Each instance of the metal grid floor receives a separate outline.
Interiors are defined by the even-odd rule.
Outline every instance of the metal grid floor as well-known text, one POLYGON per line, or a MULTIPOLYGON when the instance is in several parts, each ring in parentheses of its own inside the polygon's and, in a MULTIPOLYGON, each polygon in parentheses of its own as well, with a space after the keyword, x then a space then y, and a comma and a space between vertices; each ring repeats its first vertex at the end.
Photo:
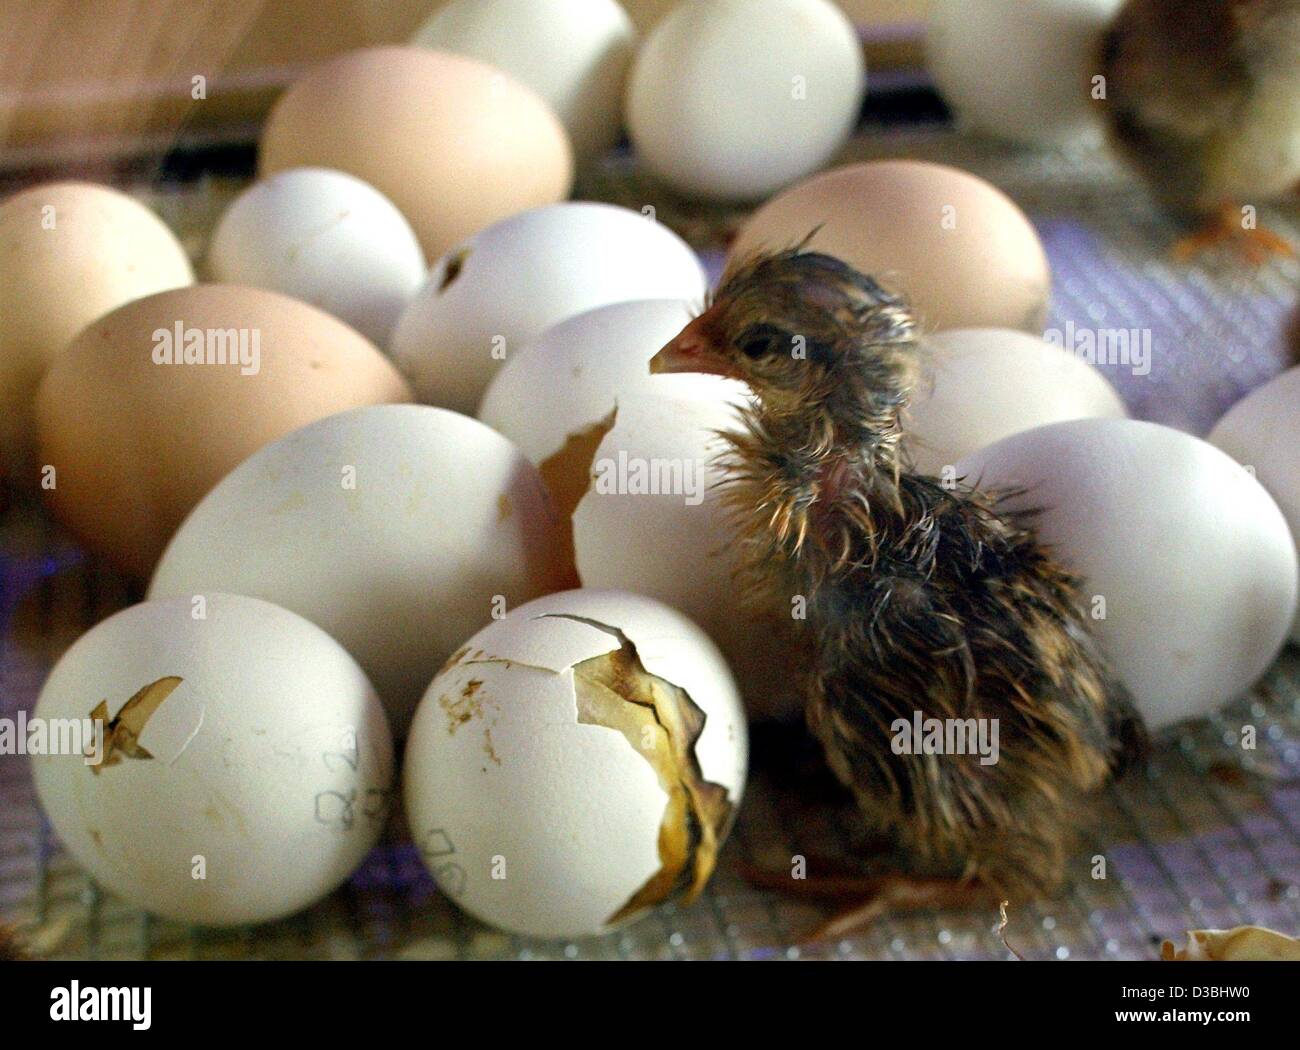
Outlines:
MULTIPOLYGON (((756 728, 751 780, 737 826, 704 897, 690 908, 666 907, 610 936, 571 942, 535 942, 497 933, 464 916, 440 896, 397 826, 344 888, 312 909, 283 922, 237 931, 208 931, 151 919, 99 890, 53 840, 35 802, 25 758, 0 757, 0 918, 16 924, 37 954, 68 958, 758 958, 809 957, 892 959, 1008 957, 991 912, 943 912, 891 917, 842 942, 798 947, 798 939, 827 915, 823 908, 753 888, 740 875, 742 863, 787 868, 792 856, 850 856, 859 830, 851 806, 809 774, 810 751, 797 726, 756 728)), ((1156 958, 1162 938, 1181 940, 1185 930, 1254 923, 1300 933, 1300 652, 1292 647, 1257 688, 1216 717, 1165 733, 1149 768, 1096 800, 1067 891, 1052 901, 1012 902, 1006 938, 1026 958, 1156 958), (1243 725, 1256 726, 1258 746, 1252 753, 1236 745, 1243 725), (1108 878, 1090 878, 1096 855, 1105 856, 1108 878)), ((1008 152, 946 133, 867 134, 852 143, 846 159, 905 155, 953 163, 987 177, 1024 206, 1040 231, 1055 269, 1052 324, 1152 329, 1153 367, 1146 377, 1103 365, 1135 415, 1203 434, 1238 397, 1291 363, 1288 335, 1300 271, 1289 261, 1249 271, 1228 261, 1176 266, 1167 251, 1178 231, 1152 209, 1143 191, 1095 151, 1066 156, 1008 152)), ((69 543, 38 509, 19 497, 0 513, 0 716, 30 707, 49 668, 79 633, 139 596, 69 543)), ((580 196, 656 208, 659 218, 683 232, 714 265, 740 214, 690 208, 643 183, 627 161, 615 161, 585 178, 580 196)), ((152 188, 146 193, 197 255, 221 206, 240 185, 228 179, 152 188)), ((1285 208, 1260 216, 1270 227, 1300 243, 1297 211, 1285 208)))

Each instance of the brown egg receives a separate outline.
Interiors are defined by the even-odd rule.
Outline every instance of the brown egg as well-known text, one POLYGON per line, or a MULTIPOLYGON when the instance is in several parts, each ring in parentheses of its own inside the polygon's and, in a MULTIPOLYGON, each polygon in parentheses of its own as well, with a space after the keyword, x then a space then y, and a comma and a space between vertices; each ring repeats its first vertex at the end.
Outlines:
POLYGON ((909 297, 924 329, 997 327, 1042 333, 1051 285, 1049 262, 1033 226, 1014 202, 994 186, 967 172, 936 164, 905 160, 886 160, 844 166, 813 177, 776 196, 754 214, 742 228, 729 255, 733 259, 763 247, 780 249, 795 245, 814 232, 809 247, 840 258, 909 297))
POLYGON ((358 405, 412 401, 411 390, 392 364, 357 332, 318 309, 277 293, 226 285, 205 284, 165 292, 127 304, 86 328, 49 367, 37 395, 36 412, 46 495, 56 515, 88 544, 131 573, 147 575, 186 514, 226 473, 263 445, 309 422, 358 405))
POLYGON ((393 201, 415 229, 427 257, 433 260, 485 226, 520 211, 565 199, 572 185, 573 161, 568 136, 558 118, 538 95, 493 67, 475 59, 414 47, 380 47, 349 52, 317 66, 284 94, 271 112, 261 142, 260 169, 265 174, 302 165, 341 169, 370 183, 393 201))
POLYGON ((0 377, 0 470, 25 485, 36 485, 34 403, 38 385, 48 364, 84 326, 133 299, 193 283, 192 267, 181 245, 160 218, 138 201, 110 187, 78 182, 60 182, 33 186, 0 203, 0 377))

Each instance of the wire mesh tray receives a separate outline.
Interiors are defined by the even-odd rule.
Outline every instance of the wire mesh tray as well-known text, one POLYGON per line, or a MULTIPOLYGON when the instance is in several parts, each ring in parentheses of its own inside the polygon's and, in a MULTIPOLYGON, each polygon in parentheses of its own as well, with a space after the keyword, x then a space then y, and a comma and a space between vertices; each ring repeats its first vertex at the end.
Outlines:
MULTIPOLYGON (((808 771, 814 757, 797 723, 755 729, 751 779, 737 827, 702 898, 690 907, 667 906, 614 934, 567 943, 530 941, 492 931, 460 913, 438 893, 397 823, 348 884, 322 903, 284 922, 233 931, 202 930, 152 919, 101 891, 62 850, 38 810, 25 757, 0 757, 0 919, 16 924, 36 954, 62 958, 647 958, 651 959, 827 957, 873 959, 1006 958, 994 912, 940 912, 890 917, 841 942, 798 946, 826 912, 818 906, 754 888, 740 875, 743 864, 787 869, 793 856, 853 856, 861 833, 850 804, 808 771)), ((1300 652, 1292 647, 1255 689, 1213 718, 1164 733, 1149 768, 1098 797, 1066 891, 1054 900, 1012 902, 1006 937, 1025 958, 1155 958, 1159 942, 1190 929, 1256 924, 1300 933, 1300 652), (1256 726, 1258 749, 1244 752, 1237 744, 1243 724, 1256 726), (1106 879, 1092 879, 1092 856, 1106 857, 1106 879)), ((945 132, 877 132, 855 139, 845 159, 907 155, 971 169, 1007 191, 1034 220, 1054 266, 1052 325, 1152 330, 1151 372, 1141 376, 1117 363, 1100 365, 1138 416, 1202 434, 1241 395, 1291 364, 1289 332, 1300 274, 1291 260, 1248 271, 1229 262, 1178 265, 1167 250, 1178 233, 1133 183, 1097 151, 1062 154, 1012 153, 945 132)), ((0 516, 0 716, 29 710, 51 665, 81 632, 140 595, 74 547, 34 505, 18 497, 0 516)), ((683 205, 642 181, 626 157, 586 174, 579 196, 655 209, 716 267, 726 240, 744 214, 683 205)), ((202 177, 196 181, 136 187, 199 255, 216 214, 243 182, 202 177)), ((1261 217, 1270 227, 1300 243, 1295 209, 1280 209, 1261 217)))

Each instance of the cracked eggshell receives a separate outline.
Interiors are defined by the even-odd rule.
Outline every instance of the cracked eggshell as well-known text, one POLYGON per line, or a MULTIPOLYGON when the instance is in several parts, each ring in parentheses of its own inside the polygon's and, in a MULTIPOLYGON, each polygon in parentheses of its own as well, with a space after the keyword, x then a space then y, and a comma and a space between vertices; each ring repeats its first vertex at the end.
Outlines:
POLYGON ((749 390, 744 384, 714 376, 687 373, 651 375, 648 360, 691 321, 694 304, 684 300, 658 299, 615 303, 588 311, 555 324, 505 362, 488 387, 477 417, 515 442, 538 465, 565 445, 566 440, 606 418, 623 395, 641 393, 708 401, 743 401, 749 390))
POLYGON ((930 379, 911 399, 905 444, 919 472, 937 476, 964 457, 1004 437, 1045 424, 1079 418, 1126 418, 1123 401, 1101 372, 1080 357, 1038 337, 1015 329, 956 329, 931 335, 926 341, 930 379))
POLYGON ((380 192, 351 174, 320 168, 300 168, 278 173, 249 187, 230 204, 216 227, 205 262, 210 276, 215 281, 268 289, 289 295, 320 308, 347 323, 378 346, 385 346, 396 320, 426 276, 426 265, 416 235, 398 209, 380 192))
POLYGON ((636 391, 621 395, 613 422, 600 439, 591 458, 585 488, 572 513, 574 553, 579 578, 586 587, 621 589, 643 594, 679 609, 704 629, 725 654, 755 717, 786 716, 800 706, 794 673, 798 664, 798 645, 788 603, 757 611, 742 607, 737 591, 736 528, 718 485, 725 477, 716 460, 728 447, 716 432, 737 428, 736 406, 721 399, 673 398, 636 391), (683 483, 657 493, 638 491, 637 472, 657 472, 671 481, 674 472, 683 483))
POLYGON ((426 283, 401 316, 391 342, 392 356, 411 380, 421 401, 469 413, 474 412, 501 363, 560 320, 608 303, 658 297, 702 301, 707 291, 707 277, 695 252, 671 230, 639 212, 613 205, 583 202, 559 204, 524 212, 483 230, 436 263, 426 283))
POLYGON ((489 620, 497 594, 508 603, 525 601, 573 583, 561 522, 537 471, 508 440, 476 421, 440 408, 389 405, 338 414, 299 430, 257 452, 226 477, 185 520, 159 563, 149 593, 154 598, 222 591, 249 594, 283 605, 324 628, 358 659, 377 687, 400 736, 433 673, 467 635, 489 620))
POLYGON ((404 794, 415 841, 440 887, 464 909, 499 928, 537 937, 570 937, 602 933, 638 893, 661 870, 660 829, 667 816, 668 796, 649 761, 617 729, 580 720, 574 665, 620 649, 613 627, 632 643, 646 671, 684 690, 706 718, 693 750, 703 779, 724 789, 732 817, 743 792, 748 757, 744 712, 722 656, 700 629, 676 611, 641 596, 622 592, 579 590, 552 595, 521 606, 476 634, 435 678, 417 712, 405 754, 404 794))
POLYGON ((1024 489, 1004 504, 1013 511, 1037 510, 1031 526, 1064 566, 1081 576, 1084 607, 1115 672, 1132 693, 1138 709, 1153 730, 1210 713, 1245 692, 1271 664, 1286 638, 1297 604, 1297 553, 1279 506, 1253 476, 1221 451, 1191 435, 1146 421, 1090 419, 1052 424, 1006 438, 957 464, 958 476, 989 490, 1024 489))
POLYGON ((44 719, 86 719, 102 700, 110 718, 128 719, 122 708, 141 688, 173 675, 181 680, 144 719, 137 743, 150 757, 120 755, 111 749, 97 772, 80 755, 32 756, 36 793, 60 840, 96 881, 133 904, 170 920, 220 926, 270 921, 298 911, 331 892, 353 872, 376 842, 385 823, 393 784, 393 748, 384 712, 362 670, 338 643, 298 615, 256 598, 211 594, 202 605, 183 599, 143 603, 110 617, 79 639, 57 663, 40 694, 33 717, 44 719))
MULTIPOLYGON (((1277 502, 1295 538, 1300 541, 1300 368, 1292 368, 1255 390, 1231 408, 1215 426, 1208 438, 1209 442, 1249 469, 1277 502)), ((1300 643, 1300 617, 1296 618, 1291 631, 1292 640, 1300 643)))

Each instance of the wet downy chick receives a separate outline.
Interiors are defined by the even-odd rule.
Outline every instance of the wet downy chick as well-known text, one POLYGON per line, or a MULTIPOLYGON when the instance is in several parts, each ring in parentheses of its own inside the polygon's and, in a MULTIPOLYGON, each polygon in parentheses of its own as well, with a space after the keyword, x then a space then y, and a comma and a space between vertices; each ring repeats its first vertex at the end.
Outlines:
POLYGON ((1293 195, 1300 186, 1300 0, 1130 0, 1117 15, 1101 43, 1100 66, 1106 85, 1105 113, 1110 139, 1171 213, 1202 230, 1180 242, 1175 253, 1185 257, 1225 239, 1233 241, 1250 257, 1259 260, 1269 253, 1294 254, 1292 246, 1269 231, 1244 225, 1242 209, 1293 195))
MULTIPOLYGON (((1026 522, 1009 517, 987 495, 910 472, 900 450, 904 411, 923 368, 913 318, 904 302, 835 258, 795 249, 740 262, 725 277, 710 306, 651 360, 653 372, 703 371, 743 379, 755 395, 722 461, 748 590, 789 601, 793 594, 806 599, 806 716, 836 776, 851 790, 872 833, 887 833, 912 860, 910 870, 1012 897, 1049 891, 1061 881, 1079 798, 1105 784, 1135 748, 1141 732, 1125 695, 1108 674, 1086 625, 1076 581, 1035 540, 1026 522), (923 718, 997 720, 999 754, 987 765, 979 755, 896 753, 897 720, 911 723, 918 710, 923 718)), ((895 897, 921 907, 942 899, 913 885, 895 897)))

